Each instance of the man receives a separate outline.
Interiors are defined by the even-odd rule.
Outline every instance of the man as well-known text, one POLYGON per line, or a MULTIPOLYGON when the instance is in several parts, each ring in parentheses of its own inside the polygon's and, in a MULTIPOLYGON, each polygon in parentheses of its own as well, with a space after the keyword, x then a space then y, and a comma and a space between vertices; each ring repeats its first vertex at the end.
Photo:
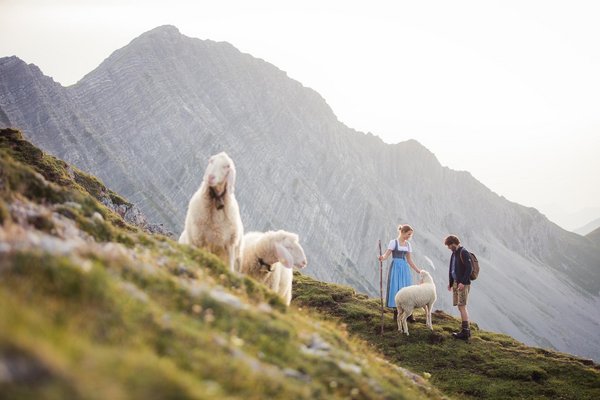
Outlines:
POLYGON ((461 316, 462 328, 460 332, 452 333, 453 337, 457 339, 468 340, 471 335, 469 325, 469 320, 467 308, 467 302, 470 289, 470 277, 472 269, 471 257, 469 252, 464 247, 460 246, 460 241, 458 237, 454 235, 450 235, 445 238, 444 244, 452 251, 449 268, 449 280, 448 291, 452 291, 453 295, 453 305, 458 307, 461 316))

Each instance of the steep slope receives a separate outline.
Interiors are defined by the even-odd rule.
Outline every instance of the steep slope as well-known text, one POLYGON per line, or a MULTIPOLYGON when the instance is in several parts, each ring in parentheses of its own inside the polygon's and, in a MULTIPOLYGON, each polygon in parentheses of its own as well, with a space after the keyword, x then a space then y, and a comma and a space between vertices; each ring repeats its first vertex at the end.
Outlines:
POLYGON ((106 162, 109 158, 107 149, 97 140, 92 127, 86 121, 81 118, 78 105, 74 103, 69 95, 62 86, 43 74, 38 67, 32 64, 27 64, 14 56, 0 59, 0 123, 0 127, 8 127, 13 123, 18 126, 27 126, 30 132, 35 132, 36 143, 41 147, 51 149, 57 154, 69 154, 70 161, 78 165, 83 165, 91 169, 110 168, 111 162, 106 162))
POLYGON ((474 336, 469 344, 453 341, 449 333, 459 322, 439 311, 434 314, 434 333, 427 330, 419 313, 408 338, 396 332, 389 312, 385 317, 385 336, 379 336, 379 303, 349 287, 327 284, 296 274, 293 305, 288 309, 261 285, 250 279, 231 274, 215 256, 176 243, 161 235, 152 235, 131 224, 103 205, 109 197, 111 204, 131 204, 95 179, 28 144, 16 130, 0 130, 0 316, 0 398, 39 399, 120 399, 133 398, 224 399, 313 399, 317 398, 388 399, 447 399, 436 387, 443 388, 445 394, 463 398, 597 399, 600 394, 600 367, 587 360, 524 346, 509 337, 473 328, 474 336))
POLYGON ((98 193, 111 193, 99 181, 38 150, 25 141, 17 131, 0 130, 0 342, 0 398, 15 399, 128 399, 132 398, 225 399, 303 399, 330 398, 379 399, 383 398, 440 399, 441 395, 421 377, 383 360, 363 342, 349 339, 336 325, 295 310, 288 310, 278 298, 253 280, 232 274, 215 256, 176 243, 163 236, 151 235, 128 223, 101 204, 98 193))
MULTIPOLYGON (((224 149, 234 158, 238 169, 237 194, 246 231, 282 228, 299 233, 309 257, 309 274, 323 280, 350 284, 362 292, 374 295, 378 290, 377 239, 386 243, 395 234, 397 223, 410 223, 416 230, 414 241, 416 263, 433 270, 440 292, 444 291, 448 255, 441 242, 447 233, 457 233, 482 262, 483 273, 474 288, 470 315, 483 327, 507 333, 522 341, 600 359, 600 315, 600 249, 587 239, 560 229, 535 210, 514 204, 490 191, 469 174, 442 167, 432 153, 413 140, 389 146, 375 136, 354 131, 339 122, 328 105, 317 93, 303 86, 272 65, 242 53, 229 44, 193 39, 180 34, 175 27, 166 26, 149 31, 116 52, 74 86, 62 89, 34 67, 4 59, 0 65, 15 64, 15 71, 0 74, 0 106, 12 123, 24 130, 34 143, 97 175, 138 205, 150 218, 180 233, 187 202, 199 184, 208 156, 224 149), (49 142, 38 115, 53 114, 67 132, 90 132, 77 136, 79 141, 66 149, 69 140, 58 127, 49 142), (20 98, 13 93, 21 78, 26 91, 20 98), (49 99, 29 107, 29 98, 49 99)), ((440 296, 439 307, 451 312, 450 296, 440 296)))

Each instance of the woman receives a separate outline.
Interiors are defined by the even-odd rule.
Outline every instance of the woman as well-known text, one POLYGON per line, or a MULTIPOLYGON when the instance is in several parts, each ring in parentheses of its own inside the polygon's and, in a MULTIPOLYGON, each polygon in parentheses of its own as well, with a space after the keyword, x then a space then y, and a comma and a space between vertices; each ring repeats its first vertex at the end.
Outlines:
MULTIPOLYGON (((412 284, 412 279, 409 266, 417 273, 420 273, 420 269, 414 264, 411 257, 412 247, 408 240, 412 237, 413 229, 408 225, 399 225, 398 230, 398 235, 397 239, 391 240, 385 253, 377 258, 381 261, 386 259, 392 254, 392 262, 389 269, 386 302, 388 307, 394 309, 394 320, 397 321, 398 313, 395 302, 395 294, 402 288, 412 284)), ((414 320, 411 314, 409 321, 413 322, 414 320)))

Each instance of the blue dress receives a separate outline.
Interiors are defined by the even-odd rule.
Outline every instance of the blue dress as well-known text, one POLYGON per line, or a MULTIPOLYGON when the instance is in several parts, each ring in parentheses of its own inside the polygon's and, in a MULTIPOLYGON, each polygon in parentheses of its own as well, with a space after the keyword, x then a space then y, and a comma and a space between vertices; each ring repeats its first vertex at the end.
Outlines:
POLYGON ((412 285, 412 279, 410 271, 410 268, 406 259, 406 255, 411 249, 410 245, 407 241, 407 246, 399 246, 398 240, 395 240, 395 247, 392 251, 392 261, 389 269, 387 291, 387 307, 392 308, 396 308, 395 299, 395 295, 401 288, 412 285), (400 250, 401 248, 406 250, 400 250))

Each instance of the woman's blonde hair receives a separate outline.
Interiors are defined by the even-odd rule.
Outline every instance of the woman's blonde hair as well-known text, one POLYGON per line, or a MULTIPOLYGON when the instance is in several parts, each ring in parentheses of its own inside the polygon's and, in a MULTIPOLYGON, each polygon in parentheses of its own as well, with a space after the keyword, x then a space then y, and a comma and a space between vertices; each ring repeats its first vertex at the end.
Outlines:
POLYGON ((402 225, 401 223, 398 227, 398 230, 402 233, 411 232, 409 231, 414 231, 414 230, 410 225, 406 224, 402 225))

